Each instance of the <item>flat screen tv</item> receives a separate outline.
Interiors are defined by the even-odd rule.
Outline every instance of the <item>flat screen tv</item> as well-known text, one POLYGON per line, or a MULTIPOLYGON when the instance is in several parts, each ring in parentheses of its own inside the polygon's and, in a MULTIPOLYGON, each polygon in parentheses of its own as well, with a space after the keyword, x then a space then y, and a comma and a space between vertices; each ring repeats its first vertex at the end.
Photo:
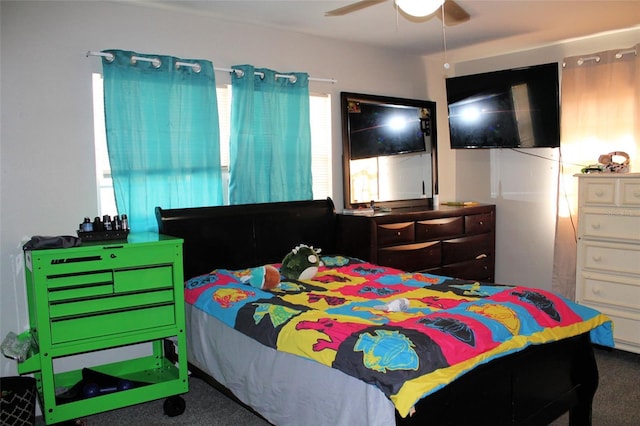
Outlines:
POLYGON ((446 78, 446 85, 451 149, 471 148, 515 148, 560 147, 560 120, 558 63, 550 63, 532 66, 450 78, 446 78))
POLYGON ((341 99, 343 114, 343 124, 345 128, 345 136, 348 141, 350 156, 351 160, 376 157, 429 151, 431 147, 432 119, 434 114, 432 102, 426 101, 381 96, 350 93, 342 92, 341 99))

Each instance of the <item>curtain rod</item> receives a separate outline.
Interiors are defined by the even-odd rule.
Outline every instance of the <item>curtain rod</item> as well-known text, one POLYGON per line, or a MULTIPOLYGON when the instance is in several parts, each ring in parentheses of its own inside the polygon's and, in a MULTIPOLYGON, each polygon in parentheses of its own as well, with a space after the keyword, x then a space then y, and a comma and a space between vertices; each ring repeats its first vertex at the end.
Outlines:
POLYGON ((636 48, 631 48, 633 49, 623 50, 622 50, 616 53, 615 56, 618 59, 622 58, 624 55, 628 54, 632 54, 637 55, 637 51, 636 48))
MULTIPOLYGON (((594 55, 590 56, 580 57, 576 60, 577 65, 582 66, 585 62, 592 61, 599 63, 602 59, 600 55, 594 55)), ((616 59, 620 59, 629 54, 637 55, 637 48, 636 47, 628 49, 617 51, 614 56, 616 59)), ((562 66, 564 69, 566 66, 566 62, 563 61, 562 66)))
MULTIPOLYGON (((159 68, 162 62, 157 58, 151 58, 136 56, 132 56, 131 58, 132 64, 138 61, 149 62, 155 67, 159 68)), ((92 56, 98 56, 105 57, 110 62, 114 60, 114 55, 108 52, 88 51, 86 55, 87 57, 92 56)), ((215 71, 234 73, 239 77, 244 77, 244 70, 237 69, 213 67, 215 71)), ((192 67, 195 72, 200 72, 201 68, 200 64, 179 61, 174 65, 178 68, 182 66, 192 67)), ((327 82, 333 84, 337 83, 337 80, 330 78, 323 78, 309 77, 309 81, 327 82)), ((281 74, 276 74, 275 78, 288 78, 293 83, 295 83, 297 79, 295 75, 281 74)), ((256 71, 254 74, 264 78, 264 73, 256 71)))

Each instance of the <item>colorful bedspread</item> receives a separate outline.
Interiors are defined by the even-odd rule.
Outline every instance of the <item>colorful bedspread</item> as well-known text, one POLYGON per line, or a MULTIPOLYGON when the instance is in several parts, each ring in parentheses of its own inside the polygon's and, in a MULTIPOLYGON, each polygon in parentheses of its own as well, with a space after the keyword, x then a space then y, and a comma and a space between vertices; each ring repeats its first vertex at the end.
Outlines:
POLYGON ((478 365, 535 344, 545 343, 590 332, 594 343, 613 346, 611 320, 595 310, 579 305, 553 293, 538 289, 463 281, 429 274, 409 273, 341 256, 323 256, 322 267, 311 281, 282 281, 278 290, 264 291, 246 284, 251 269, 235 271, 221 269, 187 280, 185 290, 186 301, 267 346, 307 358, 337 369, 378 387, 392 400, 401 416, 405 416, 419 399, 437 390, 478 365))

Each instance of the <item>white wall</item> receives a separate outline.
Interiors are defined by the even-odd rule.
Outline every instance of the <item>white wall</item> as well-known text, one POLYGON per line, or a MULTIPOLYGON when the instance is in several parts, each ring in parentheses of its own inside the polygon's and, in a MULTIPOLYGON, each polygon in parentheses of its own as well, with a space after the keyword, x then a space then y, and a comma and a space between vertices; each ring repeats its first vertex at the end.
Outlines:
MULTIPOLYGON (((436 77, 444 74, 442 57, 426 58, 429 93, 438 104, 439 154, 440 175, 451 187, 441 188, 440 200, 471 200, 496 204, 497 218, 496 253, 496 281, 502 283, 514 283, 551 290, 555 228, 556 184, 557 180, 559 149, 544 148, 529 150, 524 154, 505 149, 497 150, 449 150, 449 137, 446 119, 446 95, 443 78, 436 77)), ((553 62, 561 63, 564 57, 583 55, 606 50, 633 47, 640 39, 640 28, 613 34, 594 36, 587 39, 570 41, 528 51, 455 63, 455 52, 449 52, 449 60, 454 63, 447 76, 464 75, 523 66, 553 62)), ((610 147, 603 147, 603 152, 611 151, 610 147)), ((468 57, 468 51, 459 53, 468 57)))
MULTIPOLYGON (((214 20, 206 17, 116 3, 93 2, 11 1, 0 2, 2 121, 0 153, 1 166, 0 231, 0 340, 10 331, 22 332, 28 328, 21 246, 23 241, 33 235, 55 235, 74 234, 80 220, 85 216, 96 216, 97 208, 93 139, 91 74, 101 70, 99 57, 85 58, 86 51, 113 48, 181 57, 211 59, 217 67, 248 63, 281 71, 306 71, 312 76, 338 79, 338 84, 311 83, 311 89, 332 94, 333 102, 333 152, 334 200, 338 208, 342 209, 342 153, 339 105, 339 92, 344 91, 429 99, 424 79, 425 69, 421 59, 353 44, 214 20)), ((0 376, 16 374, 15 363, 2 357, 0 363, 0 376)), ((219 82, 229 82, 229 76, 224 73, 216 73, 219 82)))

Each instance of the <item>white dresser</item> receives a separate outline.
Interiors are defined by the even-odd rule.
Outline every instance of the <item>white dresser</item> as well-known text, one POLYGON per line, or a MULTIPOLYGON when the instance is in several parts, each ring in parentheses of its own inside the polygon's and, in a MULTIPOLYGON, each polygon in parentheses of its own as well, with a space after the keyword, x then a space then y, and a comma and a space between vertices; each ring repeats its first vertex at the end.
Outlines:
POLYGON ((609 316, 614 321, 614 336, 616 348, 640 353, 640 172, 626 174, 597 174, 579 175, 578 245, 577 255, 576 297, 578 302, 595 308, 609 316))

